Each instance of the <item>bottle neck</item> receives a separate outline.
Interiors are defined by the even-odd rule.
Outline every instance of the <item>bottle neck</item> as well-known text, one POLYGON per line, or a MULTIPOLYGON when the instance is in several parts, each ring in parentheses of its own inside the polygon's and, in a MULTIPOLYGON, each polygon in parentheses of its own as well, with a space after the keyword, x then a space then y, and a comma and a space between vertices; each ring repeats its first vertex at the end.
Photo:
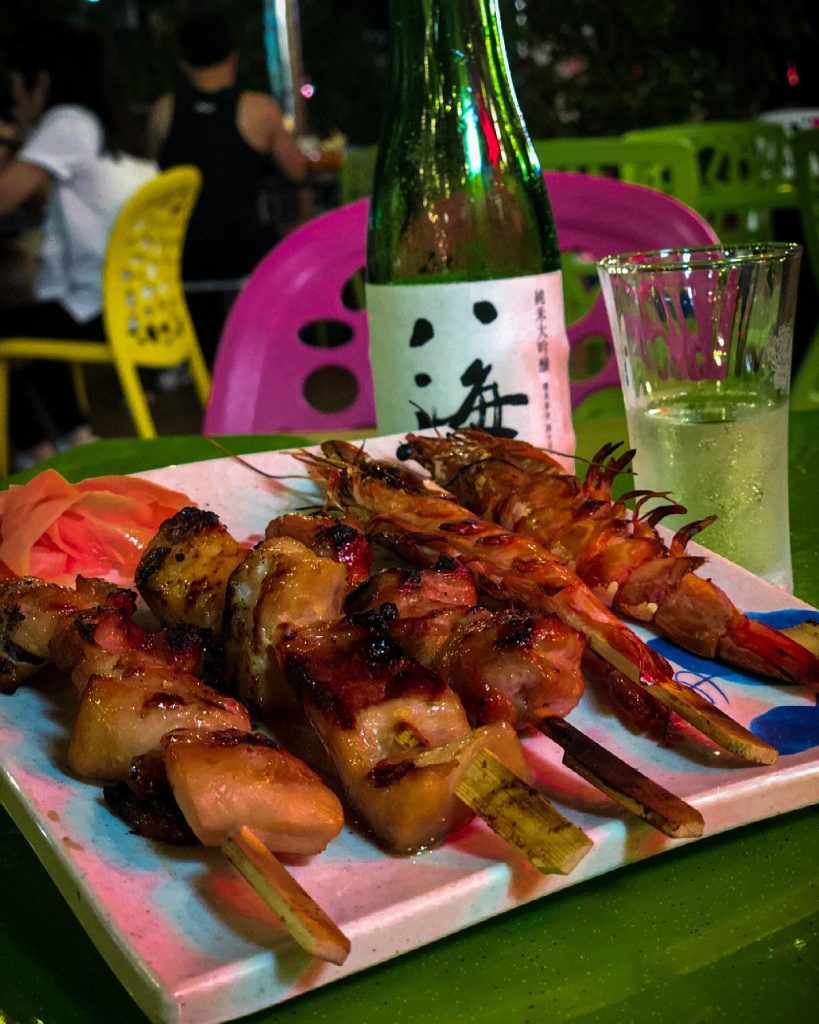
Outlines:
POLYGON ((391 0, 391 84, 376 167, 368 237, 368 273, 371 284, 425 279, 472 280, 518 276, 558 269, 559 259, 553 223, 539 167, 518 108, 507 64, 496 0, 391 0))
POLYGON ((436 134, 429 127, 439 128, 456 120, 464 133, 467 147, 481 148, 492 163, 502 156, 503 134, 528 142, 511 80, 502 32, 497 0, 391 0, 391 105, 395 114, 408 125, 415 124, 431 138, 436 134), (411 110, 418 112, 420 117, 406 117, 411 110))

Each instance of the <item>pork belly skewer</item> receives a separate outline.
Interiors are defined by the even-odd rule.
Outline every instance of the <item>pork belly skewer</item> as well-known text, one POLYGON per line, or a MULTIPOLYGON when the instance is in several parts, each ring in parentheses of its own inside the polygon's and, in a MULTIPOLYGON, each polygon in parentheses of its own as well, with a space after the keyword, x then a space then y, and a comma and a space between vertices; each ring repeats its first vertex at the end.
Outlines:
POLYGON ((369 533, 417 564, 433 565, 440 553, 463 559, 483 590, 497 591, 535 611, 552 612, 585 635, 591 650, 719 745, 750 763, 770 764, 776 760, 776 750, 673 678, 670 665, 614 616, 579 579, 536 542, 479 519, 448 496, 430 492, 423 480, 403 468, 363 458, 359 449, 335 441, 325 446, 332 458, 320 459, 305 453, 298 457, 326 484, 329 503, 365 521, 369 533))
POLYGON ((365 626, 341 623, 306 628, 283 639, 281 648, 284 671, 338 771, 348 797, 381 843, 394 852, 410 853, 436 845, 471 819, 475 802, 489 825, 514 845, 541 871, 568 873, 590 849, 592 841, 531 790, 522 789, 520 780, 529 776, 515 731, 506 723, 495 723, 471 730, 461 703, 440 677, 411 660, 385 632, 365 626), (513 794, 524 794, 526 814, 503 815, 504 801, 513 794))
MULTIPOLYGON (((81 696, 69 747, 69 767, 80 776, 112 782, 137 774, 137 782, 165 814, 153 834, 161 839, 179 835, 180 822, 161 798, 166 778, 193 834, 205 845, 219 846, 284 923, 297 942, 313 955, 341 964, 349 951, 349 941, 282 867, 270 851, 309 854, 320 852, 343 826, 340 803, 307 766, 260 734, 252 734, 249 712, 239 702, 212 689, 192 674, 201 660, 203 647, 198 631, 186 627, 149 635, 132 621, 136 594, 95 581, 81 581, 81 593, 39 581, 16 580, 0 583, 4 646, 26 653, 20 642, 29 642, 41 668, 51 660, 70 675, 81 696), (88 595, 100 596, 105 602, 88 608, 88 595), (165 770, 156 766, 161 749, 165 770)), ((131 821, 145 809, 133 806, 133 797, 109 786, 105 796, 116 811, 128 810, 131 821)))
POLYGON ((321 740, 350 801, 377 839, 392 852, 407 853, 439 843, 477 813, 542 871, 569 872, 590 849, 590 840, 520 779, 528 774, 515 732, 503 722, 472 731, 460 701, 443 680, 406 657, 382 627, 341 622, 344 599, 349 589, 347 568, 284 534, 289 528, 309 541, 307 517, 288 516, 268 526, 267 537, 229 577, 225 605, 226 660, 238 686, 263 712, 287 713, 294 698, 321 740))
POLYGON ((387 569, 351 594, 346 605, 355 620, 375 612, 402 648, 424 665, 440 674, 460 696, 473 726, 504 720, 518 728, 532 727, 542 732, 563 747, 563 763, 630 811, 673 838, 698 837, 704 829, 701 813, 600 746, 563 719, 581 698, 584 686, 580 665, 583 637, 555 616, 510 610, 492 611, 477 606, 477 593, 469 570, 450 559, 441 558, 432 570, 387 569))
POLYGON ((607 445, 594 457, 583 482, 571 475, 548 453, 522 441, 500 439, 474 429, 442 437, 409 435, 399 454, 417 461, 474 513, 539 542, 576 572, 603 602, 623 614, 649 623, 677 644, 703 657, 717 658, 753 672, 794 683, 819 684, 819 659, 786 634, 746 617, 712 581, 695 574, 707 559, 686 554, 686 543, 712 520, 691 523, 678 531, 667 545, 655 528, 664 515, 686 511, 676 504, 644 511, 648 498, 668 496, 637 490, 615 502, 612 498, 613 479, 630 463, 633 452, 618 453, 619 445, 607 445), (638 498, 632 513, 623 501, 638 498))
MULTIPOLYGON (((236 563, 237 545, 214 514, 183 510, 166 522, 148 547, 135 575, 144 600, 167 622, 196 621, 216 631, 213 614, 222 607, 227 675, 242 697, 268 715, 289 716, 297 709, 291 686, 284 681, 276 648, 286 634, 341 617, 345 593, 367 576, 371 559, 370 545, 357 522, 326 516, 284 515, 268 524, 265 540, 236 563), (208 554, 205 562, 196 550, 201 533, 208 554), (200 616, 203 606, 213 613, 206 623, 200 616), (186 598, 188 587, 195 587, 195 601, 186 598)), ((526 855, 543 869, 569 871, 590 848, 590 840, 535 793, 530 793, 487 754, 479 753, 470 759, 475 768, 463 785, 472 784, 472 794, 463 791, 482 814, 493 817, 507 838, 521 846, 518 821, 524 816, 520 810, 498 806, 506 795, 525 805, 531 819, 526 855)), ((418 732, 400 728, 393 740, 401 749, 426 743, 418 732)), ((460 761, 467 762, 466 744, 461 744, 460 761)), ((451 798, 463 814, 462 801, 451 798)), ((462 711, 463 728, 470 730, 462 711)))

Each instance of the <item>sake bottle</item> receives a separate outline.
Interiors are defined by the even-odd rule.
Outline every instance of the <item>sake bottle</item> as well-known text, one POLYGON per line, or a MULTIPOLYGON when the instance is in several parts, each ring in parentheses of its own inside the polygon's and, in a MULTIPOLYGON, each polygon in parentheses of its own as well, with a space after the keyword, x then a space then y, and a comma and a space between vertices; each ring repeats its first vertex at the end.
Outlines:
POLYGON ((427 427, 452 428, 478 426, 504 437, 516 437, 571 455, 574 449, 568 378, 568 345, 565 329, 559 252, 554 224, 540 168, 520 114, 507 63, 497 0, 391 0, 391 60, 390 87, 375 173, 368 228, 366 298, 379 432, 391 433, 427 427))

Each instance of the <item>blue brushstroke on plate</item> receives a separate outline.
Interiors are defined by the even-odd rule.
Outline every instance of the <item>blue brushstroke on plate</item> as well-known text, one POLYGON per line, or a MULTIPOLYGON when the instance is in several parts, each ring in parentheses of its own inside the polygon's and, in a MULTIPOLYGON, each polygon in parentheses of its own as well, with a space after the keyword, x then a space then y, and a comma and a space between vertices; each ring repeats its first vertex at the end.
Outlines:
POLYGON ((753 733, 773 746, 782 754, 790 754, 799 753, 819 745, 819 704, 815 707, 780 706, 772 708, 752 720, 750 727, 753 733))
MULTIPOLYGON (((819 707, 791 706, 782 705, 771 708, 751 721, 749 728, 753 733, 773 746, 782 754, 799 753, 819 745, 819 707)), ((730 699, 723 689, 717 685, 716 679, 751 686, 771 685, 769 680, 721 663, 716 677, 714 671, 714 662, 684 650, 665 638, 651 638, 648 645, 679 666, 682 671, 675 674, 679 681, 697 690, 712 703, 716 703, 711 689, 729 705, 730 699)), ((762 622, 776 629, 785 629, 806 621, 819 622, 819 611, 798 608, 768 612, 747 612, 748 617, 762 622)))

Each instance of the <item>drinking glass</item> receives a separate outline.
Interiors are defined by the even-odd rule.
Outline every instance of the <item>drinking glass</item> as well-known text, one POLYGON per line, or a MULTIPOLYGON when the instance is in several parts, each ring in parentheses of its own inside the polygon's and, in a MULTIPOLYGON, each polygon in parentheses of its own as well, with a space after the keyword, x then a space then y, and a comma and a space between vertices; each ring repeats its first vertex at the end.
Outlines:
POLYGON ((684 248, 611 256, 599 262, 600 279, 612 330, 624 396, 637 488, 666 492, 687 509, 687 516, 671 516, 663 522, 672 528, 716 514, 717 518, 696 540, 782 588, 792 589, 788 509, 787 451, 788 405, 793 328, 801 247, 791 243, 760 243, 741 246, 684 248))

